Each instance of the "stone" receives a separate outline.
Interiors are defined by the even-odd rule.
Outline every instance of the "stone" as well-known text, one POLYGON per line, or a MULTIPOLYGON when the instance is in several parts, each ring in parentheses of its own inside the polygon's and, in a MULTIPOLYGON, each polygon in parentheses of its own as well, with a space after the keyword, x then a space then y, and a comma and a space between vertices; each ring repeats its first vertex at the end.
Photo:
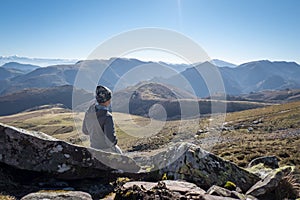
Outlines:
POLYGON ((199 129, 196 134, 196 135, 200 135, 206 133, 207 131, 208 130, 199 129))
POLYGON ((275 156, 261 156, 263 157, 259 157, 254 159, 248 164, 248 168, 250 168, 260 163, 263 163, 263 165, 272 169, 280 168, 279 167, 279 163, 278 165, 279 160, 280 159, 275 156))
POLYGON ((258 176, 262 179, 263 179, 270 174, 273 170, 272 168, 265 166, 263 163, 259 163, 259 164, 246 168, 246 170, 257 175, 258 176))
POLYGON ((59 140, 40 132, 27 131, 9 126, 0 123, 0 156, 0 162, 18 169, 29 170, 35 172, 42 172, 50 174, 55 178, 70 179, 76 179, 102 177, 107 177, 108 172, 111 175, 125 172, 132 173, 138 172, 140 168, 133 159, 123 155, 105 152, 100 150, 75 145, 59 140))
POLYGON ((256 198, 251 196, 242 194, 236 191, 231 191, 227 189, 223 188, 219 186, 213 185, 212 187, 207 190, 207 194, 218 196, 226 197, 230 197, 242 200, 255 200, 256 198))
POLYGON ((258 198, 265 196, 268 196, 269 194, 273 194, 280 182, 284 176, 290 174, 294 169, 294 167, 290 166, 284 166, 286 167, 279 168, 274 170, 269 174, 263 180, 259 181, 249 189, 246 193, 247 194, 254 196, 258 198))
POLYGON ((91 195, 85 192, 79 191, 40 191, 42 192, 31 193, 21 198, 21 200, 92 200, 92 199, 91 195))
MULTIPOLYGON (((196 185, 195 184, 180 180, 165 180, 160 182, 166 185, 164 186, 169 190, 185 194, 191 192, 189 193, 205 194, 205 190, 204 190, 200 188, 196 185)), ((128 182, 123 185, 124 189, 128 189, 136 185, 147 190, 150 190, 154 188, 158 184, 155 182, 137 181, 131 181, 133 182, 128 182)))
POLYGON ((206 189, 213 185, 223 186, 227 181, 231 181, 235 183, 237 187, 241 188, 242 191, 245 192, 260 179, 257 175, 251 173, 239 167, 233 163, 225 160, 204 150, 200 147, 189 143, 179 143, 181 144, 176 144, 170 147, 168 151, 159 153, 150 158, 154 164, 154 168, 158 170, 159 177, 162 177, 163 173, 167 175, 168 179, 175 180, 183 179, 189 182, 193 182, 200 187, 206 189))
MULTIPOLYGON (((120 188, 116 192, 115 200, 123 200, 142 199, 146 200, 159 199, 169 200, 178 199, 193 199, 216 200, 222 200, 225 198, 223 197, 206 194, 204 190, 198 187, 194 184, 182 181, 175 181, 165 180, 167 181, 153 182, 129 182, 125 184, 120 188)), ((235 198, 226 197, 227 200, 233 200, 237 198, 235 198)))
POLYGON ((254 128, 252 127, 248 127, 247 131, 248 129, 248 132, 253 132, 254 130, 254 128))

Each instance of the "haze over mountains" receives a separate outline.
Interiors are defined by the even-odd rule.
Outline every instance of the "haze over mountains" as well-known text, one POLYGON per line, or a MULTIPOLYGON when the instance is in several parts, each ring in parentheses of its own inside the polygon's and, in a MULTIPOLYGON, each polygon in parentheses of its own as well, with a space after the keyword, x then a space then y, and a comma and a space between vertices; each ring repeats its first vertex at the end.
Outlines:
MULTIPOLYGON (((154 82, 159 82, 193 92, 199 97, 205 97, 213 95, 211 90, 209 93, 207 85, 201 73, 214 68, 218 70, 223 80, 226 93, 231 95, 235 95, 266 90, 276 90, 300 88, 300 66, 294 62, 271 62, 266 60, 249 62, 235 67, 228 62, 228 67, 224 66, 224 62, 216 60, 212 61, 222 63, 222 67, 217 67, 210 62, 201 63, 195 66, 151 62, 146 62, 135 59, 116 58, 108 60, 90 60, 80 61, 74 64, 56 65, 45 67, 41 67, 34 65, 15 63, 17 62, 7 63, 0 67, 0 95, 16 92, 27 88, 46 88, 65 85, 74 85, 77 73, 80 70, 83 80, 97 81, 111 88, 118 89, 123 89, 129 86, 133 86, 142 81, 152 80, 154 82), (96 76, 99 69, 105 69, 100 79, 96 76), (180 81, 180 79, 184 79, 185 83, 191 87, 189 88, 180 81)), ((223 91, 213 91, 213 93, 221 92, 223 91)), ((213 75, 210 79, 216 79, 213 75)))

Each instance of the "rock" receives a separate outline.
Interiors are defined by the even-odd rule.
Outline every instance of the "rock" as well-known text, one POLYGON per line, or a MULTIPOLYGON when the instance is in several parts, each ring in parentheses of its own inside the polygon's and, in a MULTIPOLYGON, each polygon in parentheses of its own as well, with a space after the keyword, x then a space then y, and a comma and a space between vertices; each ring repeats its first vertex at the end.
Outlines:
POLYGON ((246 170, 257 175, 258 176, 262 179, 263 179, 271 173, 274 170, 270 168, 265 166, 264 165, 263 163, 259 163, 259 164, 246 168, 246 170))
MULTIPOLYGON (((192 193, 205 194, 205 190, 204 190, 200 188, 196 185, 195 184, 180 180, 174 181, 176 180, 165 180, 160 182, 166 185, 164 186, 169 190, 181 193, 183 194, 191 192, 192 193)), ((138 181, 134 181, 132 182, 128 182, 123 185, 124 189, 128 189, 136 185, 147 190, 150 190, 157 186, 157 183, 153 182, 138 181)))
POLYGON ((31 193, 21 198, 21 200, 92 200, 92 198, 90 194, 84 192, 78 191, 40 191, 42 192, 32 193, 31 193))
MULTIPOLYGON (((142 199, 147 200, 158 199, 156 200, 162 199, 166 200, 181 199, 192 199, 215 200, 221 200, 225 199, 222 197, 206 194, 204 190, 198 187, 194 184, 181 181, 171 181, 161 181, 157 183, 151 182, 129 182, 127 183, 117 190, 115 200, 123 200, 142 199)), ((227 200, 233 200, 236 198, 229 198, 228 196, 227 200)))
POLYGON ((254 131, 253 127, 248 127, 247 131, 248 129, 248 132, 253 132, 254 131))
POLYGON ((107 177, 109 172, 110 175, 126 172, 132 173, 137 172, 140 168, 133 159, 123 155, 105 152, 91 148, 87 148, 82 146, 73 145, 68 143, 51 137, 45 134, 38 132, 27 131, 0 124, 0 162, 18 169, 29 170, 35 172, 42 172, 50 174, 57 178, 68 179, 79 179, 91 177, 107 177))
POLYGON ((223 188, 219 186, 213 185, 212 187, 207 190, 207 193, 211 195, 213 195, 225 197, 230 197, 242 200, 255 200, 256 198, 251 196, 242 194, 236 191, 231 191, 227 189, 223 188))
POLYGON ((263 162, 264 166, 269 167, 272 169, 280 168, 279 167, 279 163, 278 165, 279 159, 275 156, 262 156, 264 157, 259 157, 254 159, 248 164, 248 168, 253 167, 253 166, 258 164, 263 162))
POLYGON ((196 134, 196 135, 200 135, 205 133, 208 132, 207 130, 199 129, 196 134))
POLYGON ((261 181, 259 181, 249 189, 246 193, 247 194, 260 198, 267 196, 272 199, 275 199, 275 197, 271 196, 273 197, 268 196, 274 194, 274 192, 278 186, 280 182, 284 176, 290 173, 294 170, 294 167, 288 166, 284 166, 286 167, 279 168, 275 170, 268 175, 261 181))
POLYGON ((194 183, 200 187, 206 189, 213 185, 223 186, 227 181, 231 181, 235 183, 244 193, 261 178, 241 168, 234 164, 204 150, 198 146, 188 143, 181 143, 170 147, 168 151, 159 153, 150 158, 151 162, 154 163, 154 168, 158 169, 158 175, 157 180, 162 177, 163 173, 167 175, 168 179, 172 179, 176 180, 181 179, 194 183))
POLYGON ((259 120, 255 120, 251 123, 256 125, 262 123, 263 123, 263 119, 257 119, 259 120))

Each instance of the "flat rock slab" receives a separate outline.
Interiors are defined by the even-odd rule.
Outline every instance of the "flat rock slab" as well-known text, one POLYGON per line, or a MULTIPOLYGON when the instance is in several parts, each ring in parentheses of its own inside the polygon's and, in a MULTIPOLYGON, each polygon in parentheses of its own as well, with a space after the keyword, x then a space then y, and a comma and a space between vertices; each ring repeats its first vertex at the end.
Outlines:
POLYGON ((179 181, 163 180, 165 181, 153 182, 143 182, 139 181, 129 182, 125 184, 117 190, 115 198, 117 200, 122 200, 143 199, 147 200, 158 199, 163 199, 167 200, 180 199, 215 200, 241 200, 238 198, 224 197, 207 194, 204 190, 198 187, 195 184, 177 180, 179 181))
MULTIPOLYGON (((205 190, 202 189, 196 185, 195 184, 184 181, 176 180, 178 181, 172 180, 163 180, 165 181, 160 181, 160 182, 165 184, 166 188, 172 191, 183 193, 187 193, 190 192, 194 193, 203 194, 205 193, 205 190)), ((131 182, 127 182, 122 186, 126 189, 133 187, 135 185, 136 185, 147 190, 150 190, 157 186, 157 183, 155 182, 136 181, 135 181, 131 182)))
POLYGON ((92 199, 91 195, 85 192, 77 191, 41 191, 43 192, 31 193, 21 198, 21 200, 92 200, 92 199))

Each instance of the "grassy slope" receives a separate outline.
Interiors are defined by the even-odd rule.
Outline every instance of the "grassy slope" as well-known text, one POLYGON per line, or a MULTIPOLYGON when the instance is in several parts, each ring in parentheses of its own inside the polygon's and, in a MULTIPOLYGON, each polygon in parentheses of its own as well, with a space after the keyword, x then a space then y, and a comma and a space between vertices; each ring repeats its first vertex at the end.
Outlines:
POLYGON ((300 166, 300 101, 291 103, 250 110, 228 114, 226 118, 227 123, 226 126, 235 128, 234 130, 224 131, 222 135, 223 142, 219 143, 214 147, 213 152, 242 166, 246 166, 247 163, 255 157, 267 155, 277 155, 281 160, 281 164, 290 164, 300 166), (252 132, 247 131, 249 127, 253 128, 252 132), (259 121, 262 123, 257 123, 259 121))

